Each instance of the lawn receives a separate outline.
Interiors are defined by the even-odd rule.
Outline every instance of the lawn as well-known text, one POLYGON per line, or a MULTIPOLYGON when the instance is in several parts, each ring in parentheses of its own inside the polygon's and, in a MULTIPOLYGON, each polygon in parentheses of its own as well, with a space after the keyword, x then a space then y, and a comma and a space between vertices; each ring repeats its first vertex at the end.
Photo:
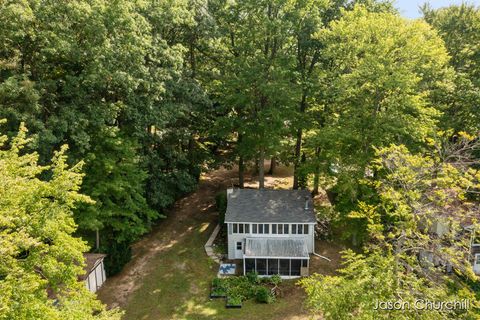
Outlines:
POLYGON ((268 305, 256 303, 252 301, 245 302, 241 309, 226 309, 224 299, 209 299, 211 280, 215 277, 218 266, 207 258, 203 250, 203 246, 198 245, 205 243, 209 234, 214 229, 212 224, 205 230, 201 227, 195 229, 190 235, 174 245, 164 255, 156 257, 150 262, 158 266, 149 272, 144 279, 143 283, 135 292, 125 307, 126 313, 124 319, 146 320, 169 319, 253 319, 270 319, 274 314, 276 319, 293 319, 297 316, 306 314, 302 312, 303 291, 295 285, 295 281, 288 281, 282 284, 284 297, 279 299, 273 304, 268 305))

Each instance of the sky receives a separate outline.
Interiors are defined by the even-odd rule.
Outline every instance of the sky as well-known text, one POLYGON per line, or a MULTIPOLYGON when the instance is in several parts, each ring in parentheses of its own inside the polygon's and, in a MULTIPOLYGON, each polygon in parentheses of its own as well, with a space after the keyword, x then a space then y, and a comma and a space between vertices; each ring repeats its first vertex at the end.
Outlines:
POLYGON ((426 2, 429 2, 432 8, 438 8, 448 6, 454 4, 460 4, 464 2, 478 6, 480 6, 480 0, 466 0, 468 1, 460 0, 396 0, 395 3, 397 8, 399 8, 402 15, 409 18, 417 18, 421 16, 419 8, 422 5, 426 2))

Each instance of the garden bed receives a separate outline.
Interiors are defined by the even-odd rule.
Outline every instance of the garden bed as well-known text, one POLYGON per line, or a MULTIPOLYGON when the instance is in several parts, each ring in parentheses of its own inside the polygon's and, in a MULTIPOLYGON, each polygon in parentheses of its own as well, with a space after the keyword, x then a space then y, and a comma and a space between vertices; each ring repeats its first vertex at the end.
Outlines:
POLYGON ((282 282, 280 276, 274 276, 267 278, 259 278, 256 273, 250 273, 245 276, 222 278, 217 278, 213 279, 211 289, 210 298, 226 298, 226 308, 241 308, 244 301, 254 299, 259 303, 271 303, 275 302, 277 295, 280 290, 278 286, 282 282))

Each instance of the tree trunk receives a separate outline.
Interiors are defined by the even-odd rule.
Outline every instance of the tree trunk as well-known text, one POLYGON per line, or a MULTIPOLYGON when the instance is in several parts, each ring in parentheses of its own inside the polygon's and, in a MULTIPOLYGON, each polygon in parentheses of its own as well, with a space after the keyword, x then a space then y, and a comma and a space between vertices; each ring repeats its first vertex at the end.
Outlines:
POLYGON ((259 185, 259 189, 263 189, 264 187, 264 167, 265 153, 263 145, 260 149, 259 157, 258 162, 258 173, 259 185))
POLYGON ((312 195, 318 195, 319 191, 319 181, 320 167, 319 162, 320 148, 316 148, 315 155, 316 161, 314 169, 314 175, 313 188, 312 195))
POLYGON ((277 164, 276 163, 276 157, 272 157, 271 160, 270 164, 270 168, 268 172, 269 175, 273 175, 275 169, 277 164))
POLYGON ((98 251, 100 247, 100 236, 99 231, 100 230, 96 229, 96 250, 98 251))
POLYGON ((238 168, 238 172, 239 188, 244 188, 244 169, 245 171, 244 164, 244 160, 243 156, 241 156, 239 157, 238 168))
MULTIPOLYGON (((293 189, 298 189, 299 187, 299 183, 298 170, 300 165, 301 155, 302 138, 303 132, 302 128, 299 128, 297 131, 296 143, 295 148, 294 171, 293 189)), ((304 92, 302 95, 302 99, 300 103, 300 113, 304 113, 306 108, 306 95, 304 92)))

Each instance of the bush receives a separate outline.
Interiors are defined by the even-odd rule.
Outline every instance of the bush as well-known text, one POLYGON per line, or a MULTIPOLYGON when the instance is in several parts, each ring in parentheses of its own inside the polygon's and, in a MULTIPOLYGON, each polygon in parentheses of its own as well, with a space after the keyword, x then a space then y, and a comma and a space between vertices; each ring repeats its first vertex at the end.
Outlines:
POLYGON ((227 298, 227 305, 241 305, 242 303, 242 297, 238 295, 229 295, 227 298))
POLYGON ((225 215, 227 207, 227 195, 226 191, 222 191, 222 192, 217 193, 216 197, 215 195, 216 206, 219 213, 219 221, 220 225, 223 225, 225 220, 225 215))
POLYGON ((114 239, 109 241, 104 241, 105 245, 101 247, 101 251, 107 254, 104 260, 106 275, 111 277, 121 271, 124 265, 131 260, 132 255, 131 250, 130 243, 126 242, 116 242, 114 239))
POLYGON ((282 278, 277 274, 278 275, 274 275, 269 278, 269 282, 274 285, 277 286, 282 283, 282 278))
POLYGON ((254 272, 248 272, 246 275, 247 278, 250 283, 255 284, 259 283, 258 273, 254 272))
POLYGON ((264 287, 259 287, 256 294, 256 301, 262 303, 267 303, 267 304, 271 303, 275 301, 275 297, 273 296, 268 288, 264 287))

